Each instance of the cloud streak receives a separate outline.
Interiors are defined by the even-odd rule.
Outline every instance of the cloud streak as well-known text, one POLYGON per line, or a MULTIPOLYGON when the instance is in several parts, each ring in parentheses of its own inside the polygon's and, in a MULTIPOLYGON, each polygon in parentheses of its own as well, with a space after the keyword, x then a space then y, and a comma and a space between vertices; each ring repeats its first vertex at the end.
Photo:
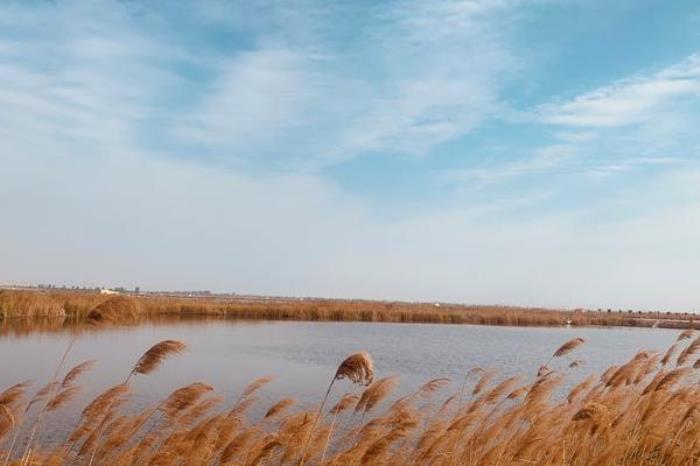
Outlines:
POLYGON ((621 80, 611 85, 578 96, 571 100, 542 106, 539 111, 541 120, 549 124, 565 126, 591 128, 609 128, 643 123, 655 117, 681 98, 700 98, 700 55, 692 55, 682 61, 648 76, 621 80))

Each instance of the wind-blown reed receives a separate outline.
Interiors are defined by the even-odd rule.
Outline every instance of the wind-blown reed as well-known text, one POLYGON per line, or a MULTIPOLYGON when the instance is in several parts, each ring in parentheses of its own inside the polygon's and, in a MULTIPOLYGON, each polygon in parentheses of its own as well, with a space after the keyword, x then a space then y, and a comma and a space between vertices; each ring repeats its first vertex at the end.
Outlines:
MULTIPOLYGON (((123 382, 106 390, 87 405, 67 437, 59 443, 38 441, 24 456, 26 431, 33 423, 29 383, 15 384, 0 392, 0 459, 6 464, 90 465, 174 464, 277 465, 489 465, 531 464, 544 465, 695 465, 700 455, 700 371, 685 363, 671 369, 662 363, 662 354, 641 350, 628 361, 565 389, 564 381, 575 369, 568 360, 581 343, 568 342, 552 354, 558 359, 547 374, 536 377, 499 377, 494 370, 465 370, 468 387, 443 377, 435 377, 409 395, 391 399, 398 379, 390 376, 374 379, 375 368, 368 353, 359 353, 344 360, 332 375, 331 386, 345 378, 364 387, 338 396, 330 409, 325 409, 326 396, 318 408, 294 404, 294 400, 286 397, 252 413, 257 394, 273 380, 264 376, 250 383, 232 404, 227 406, 208 384, 197 382, 175 390, 159 404, 138 410, 128 407, 130 386, 123 382), (471 397, 456 403, 463 391, 471 397)), ((74 402, 78 376, 91 368, 89 362, 75 366, 48 389, 37 392, 53 393, 46 415, 58 415, 66 403, 74 402)), ((138 375, 151 374, 163 358, 183 350, 182 346, 164 342, 147 351, 134 367, 142 367, 138 375)), ((693 353, 694 340, 683 338, 674 344, 680 352, 693 353)))

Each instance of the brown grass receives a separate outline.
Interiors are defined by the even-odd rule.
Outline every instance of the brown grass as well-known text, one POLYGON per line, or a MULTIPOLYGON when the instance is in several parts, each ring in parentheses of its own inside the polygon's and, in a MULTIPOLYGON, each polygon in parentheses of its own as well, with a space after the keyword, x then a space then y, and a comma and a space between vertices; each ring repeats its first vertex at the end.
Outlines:
MULTIPOLYGON (((367 322, 470 324, 522 326, 561 326, 568 323, 573 326, 593 325, 685 328, 700 328, 700 323, 696 323, 692 314, 651 312, 570 310, 497 306, 458 305, 426 303, 387 302, 358 300, 237 298, 233 297, 188 298, 141 295, 109 297, 96 293, 60 291, 32 291, 0 290, 0 332, 28 332, 34 330, 62 330, 65 326, 88 322, 100 326, 106 324, 127 324, 155 318, 187 319, 204 317, 255 320, 353 321, 367 322)), ((689 338, 692 333, 688 332, 682 338, 689 338)))
MULTIPOLYGON (((591 377, 567 391, 563 385, 566 372, 553 371, 528 381, 515 377, 499 379, 491 370, 464 371, 479 376, 468 390, 473 396, 463 404, 454 401, 465 388, 453 387, 449 379, 433 378, 411 395, 389 401, 397 381, 394 377, 381 377, 358 393, 345 393, 331 409, 294 408, 293 399, 285 398, 251 415, 256 393, 272 381, 268 376, 251 382, 230 408, 226 406, 209 385, 197 382, 176 390, 160 403, 139 411, 128 406, 128 382, 111 387, 89 403, 75 423, 74 430, 58 443, 23 445, 24 432, 32 426, 28 383, 16 384, 0 392, 0 460, 12 465, 51 464, 168 465, 172 464, 287 465, 311 464, 316 465, 486 465, 535 464, 540 465, 696 465, 700 457, 700 390, 697 370, 687 365, 668 370, 660 363, 661 355, 642 350, 628 362, 591 377)), ((48 403, 47 415, 55 415, 75 397, 77 377, 91 367, 87 362, 67 371, 60 388, 48 403)), ((172 344, 152 347, 144 356, 159 353, 158 363, 173 351, 161 349, 172 344)), ((365 383, 367 370, 363 369, 363 375, 349 380, 365 383)), ((694 342, 678 341, 686 352, 694 342)), ((575 350, 577 343, 557 357, 575 350)), ((344 383, 332 374, 332 382, 344 383)), ((151 370, 134 373, 147 376, 151 370)))

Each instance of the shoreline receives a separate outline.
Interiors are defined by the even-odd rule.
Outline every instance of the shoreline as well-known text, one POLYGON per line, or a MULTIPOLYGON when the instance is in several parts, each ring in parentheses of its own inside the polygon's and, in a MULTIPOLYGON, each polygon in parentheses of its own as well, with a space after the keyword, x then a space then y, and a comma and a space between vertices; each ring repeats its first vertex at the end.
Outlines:
POLYGON ((16 323, 23 320, 64 319, 79 323, 87 318, 88 314, 106 303, 111 303, 112 318, 117 320, 148 321, 156 318, 191 319, 223 318, 227 320, 273 321, 350 322, 357 322, 509 326, 520 327, 623 327, 680 329, 700 328, 693 313, 645 312, 577 309, 573 310, 484 305, 465 305, 434 303, 419 303, 354 300, 274 298, 266 299, 207 297, 179 297, 124 294, 110 295, 83 292, 53 291, 0 290, 0 323, 3 327, 10 322, 16 323))

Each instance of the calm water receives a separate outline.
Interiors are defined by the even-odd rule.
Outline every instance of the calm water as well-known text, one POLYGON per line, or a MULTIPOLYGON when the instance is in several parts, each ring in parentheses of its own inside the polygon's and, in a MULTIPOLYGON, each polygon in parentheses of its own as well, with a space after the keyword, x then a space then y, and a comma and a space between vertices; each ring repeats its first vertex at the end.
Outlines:
MULTIPOLYGON (((69 355, 68 367, 87 359, 97 359, 97 364, 82 380, 83 396, 61 412, 71 415, 100 390, 121 381, 141 354, 156 342, 166 339, 178 339, 187 343, 190 349, 183 355, 167 360, 158 372, 135 379, 133 405, 143 406, 163 397, 175 388, 196 381, 208 382, 229 400, 234 399, 248 382, 262 375, 276 375, 276 380, 261 393, 262 400, 270 402, 281 397, 293 395, 301 402, 315 402, 320 399, 339 362, 347 355, 358 350, 367 350, 374 356, 377 376, 396 375, 400 377, 400 391, 412 390, 430 378, 444 376, 460 380, 465 371, 475 366, 497 368, 504 376, 519 375, 530 378, 557 347, 573 337, 583 336, 588 342, 565 361, 556 361, 549 366, 564 369, 573 358, 585 360, 584 367, 567 370, 571 384, 593 371, 600 372, 609 366, 626 361, 640 349, 664 351, 675 339, 679 331, 659 329, 589 328, 534 328, 415 324, 208 321, 200 323, 146 325, 82 334, 69 355)), ((65 332, 0 337, 0 388, 25 380, 34 380, 38 386, 49 379, 70 339, 65 332)), ((62 424, 53 418, 48 430, 59 432, 62 424)), ((338 385, 337 393, 355 388, 344 382, 338 385)))

